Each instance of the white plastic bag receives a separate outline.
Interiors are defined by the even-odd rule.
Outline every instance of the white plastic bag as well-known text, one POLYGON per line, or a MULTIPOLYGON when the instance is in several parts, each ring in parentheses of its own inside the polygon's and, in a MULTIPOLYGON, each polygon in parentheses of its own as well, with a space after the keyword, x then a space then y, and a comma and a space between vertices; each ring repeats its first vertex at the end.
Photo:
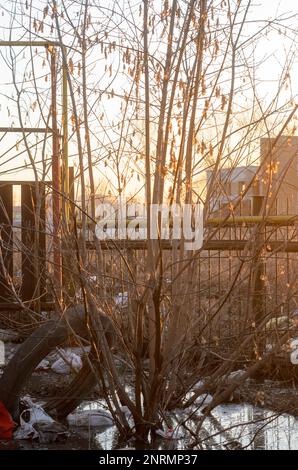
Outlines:
POLYGON ((246 372, 244 370, 240 369, 239 370, 233 371, 225 376, 225 377, 227 381, 239 380, 244 376, 246 372))
POLYGON ((50 363, 47 359, 43 359, 38 365, 35 370, 38 371, 44 371, 50 369, 50 363))
POLYGON ((20 425, 14 433, 12 437, 16 440, 34 439, 38 438, 38 433, 31 424, 29 421, 28 423, 23 420, 22 416, 20 416, 20 425))
POLYGON ((82 410, 84 411, 79 411, 71 414, 67 416, 67 421, 70 426, 83 427, 89 428, 90 427, 110 426, 114 425, 114 422, 112 416, 108 411, 104 410, 82 410))
POLYGON ((82 361, 81 357, 74 353, 70 351, 64 351, 60 350, 59 353, 62 356, 56 360, 52 365, 51 368, 54 372, 58 374, 67 375, 71 373, 72 371, 79 372, 82 367, 82 361))
POLYGON ((34 424, 39 423, 54 423, 55 421, 44 411, 42 407, 38 405, 33 403, 30 397, 24 397, 22 400, 25 405, 28 406, 20 415, 20 425, 14 433, 14 439, 20 440, 21 439, 33 439, 38 438, 39 435, 37 431, 34 427, 34 424))
POLYGON ((128 292, 119 292, 114 298, 114 300, 117 306, 121 308, 124 308, 128 306, 128 292))

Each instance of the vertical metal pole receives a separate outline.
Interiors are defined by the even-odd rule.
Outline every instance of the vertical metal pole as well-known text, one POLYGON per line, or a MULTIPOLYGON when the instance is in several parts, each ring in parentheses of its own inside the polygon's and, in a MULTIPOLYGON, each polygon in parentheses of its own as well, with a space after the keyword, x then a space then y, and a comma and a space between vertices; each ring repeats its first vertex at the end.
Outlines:
MULTIPOLYGON (((253 314, 256 327, 262 322, 265 312, 266 301, 265 296, 266 291, 265 280, 265 265, 264 261, 260 258, 264 245, 264 234, 258 229, 257 235, 255 240, 256 248, 253 271, 253 276, 254 280, 253 287, 253 314)), ((253 196, 252 203, 252 211, 253 215, 261 215, 261 213, 263 202, 263 196, 253 196)), ((257 343, 259 353, 262 353, 263 346, 258 340, 257 343)))
POLYGON ((47 266, 46 243, 46 196, 45 185, 42 181, 39 184, 39 193, 41 200, 40 213, 39 226, 36 227, 36 230, 39 230, 39 236, 38 259, 39 267, 38 272, 40 277, 39 282, 39 297, 41 302, 46 302, 46 278, 47 266))
POLYGON ((75 198, 74 185, 74 167, 68 167, 69 194, 68 195, 69 200, 65 200, 64 210, 63 214, 66 219, 66 210, 68 213, 67 220, 64 221, 65 223, 64 227, 67 229, 63 236, 62 247, 62 279, 63 291, 65 294, 64 298, 74 297, 76 290, 74 280, 71 275, 72 270, 71 249, 71 237, 68 237, 68 233, 71 232, 71 228, 74 228, 74 224, 75 206, 74 202, 75 198))
POLYGON ((51 89, 52 101, 51 105, 52 121, 52 129, 53 133, 52 142, 52 178, 53 192, 52 196, 53 212, 53 244, 54 278, 56 283, 58 299, 61 299, 62 280, 61 265, 61 250, 59 237, 60 213, 60 193, 61 189, 60 180, 60 165, 59 142, 59 137, 57 119, 57 79, 56 56, 56 48, 51 53, 51 89))
MULTIPOLYGON (((70 220, 71 204, 69 200, 70 196, 69 185, 68 149, 68 94, 67 71, 67 50, 63 45, 62 56, 63 54, 62 77, 62 131, 63 135, 62 148, 62 163, 61 174, 63 198, 63 229, 68 233, 70 229, 70 220)), ((70 266, 68 258, 69 247, 64 235, 63 237, 62 248, 62 282, 64 290, 67 291, 68 295, 74 295, 75 291, 75 287, 71 281, 70 270, 69 271, 70 266)))
MULTIPOLYGON (((68 159, 68 93, 67 72, 67 68, 64 60, 63 62, 62 75, 62 120, 63 136, 62 159, 62 174, 63 192, 66 198, 69 198, 69 182, 68 159)), ((68 199, 65 199, 65 211, 66 223, 68 226, 69 220, 70 205, 68 199)), ((67 52, 64 46, 64 57, 67 58, 67 52)))
MULTIPOLYGON (((257 255, 255 261, 256 265, 254 271, 255 275, 254 294, 254 313, 255 317, 256 325, 262 321, 263 316, 265 308, 265 264, 260 258, 261 253, 263 248, 264 240, 263 234, 258 231, 256 241, 257 255)), ((252 207, 253 215, 260 215, 263 203, 263 196, 253 196, 252 207)))

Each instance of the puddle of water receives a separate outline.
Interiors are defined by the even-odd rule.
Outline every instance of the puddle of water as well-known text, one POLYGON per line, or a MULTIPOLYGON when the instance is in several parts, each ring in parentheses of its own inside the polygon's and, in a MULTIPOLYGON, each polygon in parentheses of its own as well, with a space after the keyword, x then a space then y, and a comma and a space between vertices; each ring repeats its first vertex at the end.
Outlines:
MULTIPOLYGON (((201 448, 206 449, 226 449, 240 447, 248 449, 289 450, 298 450, 298 419, 286 414, 278 415, 271 411, 258 408, 248 404, 230 404, 218 406, 213 412, 211 417, 205 417, 200 434, 201 448)), ((98 445, 98 448, 109 450, 119 445, 117 428, 113 426, 99 432, 94 432, 93 439, 94 443, 98 445)), ((184 433, 185 437, 177 440, 170 440, 158 439, 151 448, 162 450, 167 449, 186 449, 193 441, 186 433, 182 425, 178 428, 184 433)), ((188 420, 187 425, 191 431, 195 432, 199 417, 201 416, 200 412, 194 414, 192 419, 188 420)), ((182 413, 174 416, 170 416, 173 426, 178 426, 186 419, 187 415, 182 413)), ((103 403, 99 402, 85 403, 81 409, 93 409, 103 408, 103 403)), ((193 448, 199 449, 200 445, 193 448)), ((127 447, 122 444, 122 448, 127 447)), ((132 445, 127 444, 128 448, 132 445)))
MULTIPOLYGON (((219 449, 240 448, 266 450, 298 450, 298 419, 286 414, 278 415, 271 411, 258 408, 248 404, 228 404, 219 406, 213 411, 212 416, 205 418, 199 435, 200 441, 193 449, 219 449)), ((114 448, 134 448, 134 443, 124 443, 119 441, 119 436, 116 426, 101 426, 100 428, 92 429, 72 428, 70 436, 65 442, 42 445, 37 442, 21 441, 0 442, 0 450, 12 449, 97 449, 110 450, 114 448)), ((185 437, 177 440, 167 440, 160 438, 147 447, 161 450, 180 449, 188 449, 195 439, 184 429, 182 424, 190 415, 176 409, 176 413, 168 416, 169 422, 174 427, 178 427, 185 437)), ((200 411, 193 409, 194 413, 191 418, 187 420, 187 428, 195 433, 201 415, 200 411)), ((100 401, 86 402, 80 405, 79 410, 88 410, 105 409, 104 402, 100 401)))
POLYGON ((221 446, 225 446, 229 441, 233 440, 240 443, 242 447, 249 449, 278 450, 298 450, 298 420, 292 416, 286 414, 278 415, 274 412, 257 408, 251 405, 243 404, 237 405, 223 405, 218 407, 212 412, 215 419, 209 418, 205 421, 206 429, 214 436, 215 442, 221 446), (220 432, 219 424, 226 432, 220 432))

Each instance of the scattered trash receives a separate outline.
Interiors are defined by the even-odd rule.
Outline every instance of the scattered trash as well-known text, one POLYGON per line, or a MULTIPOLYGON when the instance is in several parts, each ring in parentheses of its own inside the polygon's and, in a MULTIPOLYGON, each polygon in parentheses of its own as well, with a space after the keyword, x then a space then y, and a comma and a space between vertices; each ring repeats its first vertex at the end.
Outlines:
POLYGON ((34 439, 38 438, 38 432, 34 428, 29 421, 28 424, 23 418, 21 414, 20 419, 20 425, 14 433, 12 437, 16 440, 34 439))
POLYGON ((30 397, 24 397, 21 401, 21 405, 26 407, 22 412, 20 416, 20 425, 13 435, 14 439, 18 440, 29 439, 38 439, 42 443, 54 442, 58 439, 67 437, 67 432, 65 426, 57 422, 43 410, 41 406, 34 403, 33 402, 30 397))
POLYGON ((272 318, 266 323, 265 328, 267 330, 275 330, 276 328, 283 329, 288 329, 289 327, 289 320, 288 316, 281 316, 279 317, 274 317, 272 318))
POLYGON ((51 367, 50 363, 47 359, 43 359, 38 365, 35 370, 38 371, 42 371, 49 370, 51 367))
POLYGON ((55 373, 65 375, 69 374, 72 372, 79 372, 82 367, 82 359, 76 354, 70 351, 67 351, 59 350, 59 354, 61 357, 54 362, 51 367, 51 368, 55 373))
POLYGON ((41 311, 40 314, 42 319, 45 320, 49 320, 50 316, 49 318, 49 313, 46 311, 41 311))
POLYGON ((119 292, 114 298, 114 302, 115 300, 116 305, 122 308, 124 308, 128 306, 128 292, 119 292))
POLYGON ((69 426, 84 427, 88 428, 91 427, 110 426, 114 426, 114 421, 111 414, 105 410, 82 410, 84 411, 79 411, 71 414, 66 417, 69 426))
POLYGON ((170 427, 165 431, 159 428, 156 432, 156 434, 165 439, 180 439, 184 437, 184 433, 178 429, 174 429, 170 427))
POLYGON ((242 369, 238 369, 240 370, 233 371, 225 376, 225 378, 227 381, 238 380, 242 378, 246 372, 242 369))
POLYGON ((2 402, 0 400, 0 439, 11 440, 13 436, 13 430, 15 426, 11 416, 2 402))

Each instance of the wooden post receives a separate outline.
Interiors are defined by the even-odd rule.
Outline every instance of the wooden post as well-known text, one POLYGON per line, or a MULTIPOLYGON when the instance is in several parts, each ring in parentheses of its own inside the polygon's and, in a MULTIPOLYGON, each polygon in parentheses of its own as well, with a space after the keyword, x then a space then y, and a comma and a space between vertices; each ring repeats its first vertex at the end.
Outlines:
POLYGON ((31 301, 37 297, 39 305, 45 294, 45 285, 43 273, 44 269, 46 246, 46 241, 44 229, 45 223, 45 209, 44 186, 40 188, 41 192, 41 205, 39 226, 36 226, 36 195, 34 183, 21 184, 21 207, 22 229, 21 233, 22 247, 22 275, 21 298, 25 302, 31 301), (38 238, 38 259, 36 260, 35 244, 38 238), (37 230, 39 231, 37 236, 37 230))
POLYGON ((0 265, 0 301, 7 301, 11 295, 9 284, 6 278, 6 274, 7 272, 12 279, 13 273, 13 231, 12 227, 13 217, 13 184, 0 184, 0 220, 1 234, 0 232, 1 240, 0 239, 1 245, 0 247, 4 266, 4 271, 0 265))

